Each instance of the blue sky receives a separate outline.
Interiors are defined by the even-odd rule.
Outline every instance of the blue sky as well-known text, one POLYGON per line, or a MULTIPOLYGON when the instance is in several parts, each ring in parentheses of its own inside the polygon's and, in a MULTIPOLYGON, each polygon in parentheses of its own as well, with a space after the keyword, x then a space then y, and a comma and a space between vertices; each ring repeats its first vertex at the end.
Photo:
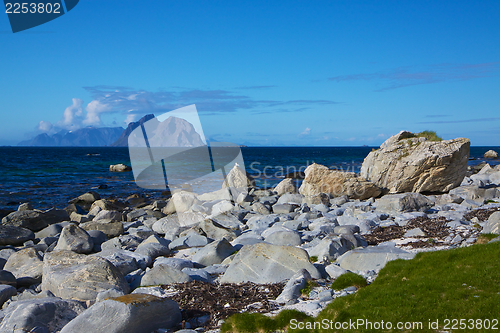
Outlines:
POLYGON ((469 137, 474 145, 500 145, 500 1, 494 1, 216 1, 172 1, 82 0, 72 11, 46 24, 13 35, 6 14, 0 14, 0 114, 0 144, 14 144, 42 132, 90 126, 126 126, 126 120, 135 120, 148 113, 160 114, 190 104, 196 104, 206 137, 216 140, 251 145, 351 146, 378 145, 391 135, 404 129, 412 131, 435 130, 444 138, 469 137))

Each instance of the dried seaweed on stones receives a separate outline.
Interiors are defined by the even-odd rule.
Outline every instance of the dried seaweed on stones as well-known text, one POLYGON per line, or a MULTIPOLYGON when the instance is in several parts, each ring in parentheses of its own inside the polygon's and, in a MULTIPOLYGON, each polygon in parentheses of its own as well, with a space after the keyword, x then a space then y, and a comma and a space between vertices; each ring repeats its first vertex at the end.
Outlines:
POLYGON ((426 248, 435 247, 441 245, 445 245, 444 243, 436 241, 426 241, 418 240, 416 241, 410 242, 404 245, 404 246, 408 246, 414 248, 426 248))
POLYGON ((250 312, 269 312, 275 310, 277 307, 276 303, 272 302, 281 293, 284 286, 284 283, 272 284, 257 284, 249 282, 238 284, 216 284, 198 281, 193 281, 185 283, 161 286, 165 289, 175 289, 178 293, 169 297, 178 303, 183 315, 184 322, 192 322, 195 318, 209 315, 209 321, 204 327, 217 327, 220 320, 224 320, 231 315, 246 310, 250 312))
POLYGON ((443 216, 434 218, 430 218, 424 216, 420 217, 409 220, 405 227, 408 231, 409 229, 419 228, 426 233, 426 237, 439 238, 446 238, 449 234, 449 227, 446 227, 446 223, 450 221, 443 216))
MULTIPOLYGON (((447 237, 449 234, 449 228, 445 224, 450 221, 443 217, 429 218, 424 216, 414 218, 408 221, 404 227, 400 226, 377 227, 369 234, 363 236, 369 245, 376 245, 383 242, 401 238, 404 236, 405 232, 412 229, 419 228, 425 233, 425 237, 442 239, 447 237)), ((423 244, 419 243, 410 246, 417 247, 427 247, 436 246, 430 243, 423 244)))
POLYGON ((369 246, 370 245, 375 245, 389 240, 396 239, 403 237, 405 232, 403 227, 399 226, 390 226, 384 227, 378 226, 369 234, 363 235, 369 246))
POLYGON ((467 213, 464 216, 465 219, 469 221, 473 219, 472 218, 476 217, 478 220, 482 222, 487 221, 492 214, 497 211, 500 211, 500 207, 493 207, 495 208, 481 209, 477 209, 467 213))

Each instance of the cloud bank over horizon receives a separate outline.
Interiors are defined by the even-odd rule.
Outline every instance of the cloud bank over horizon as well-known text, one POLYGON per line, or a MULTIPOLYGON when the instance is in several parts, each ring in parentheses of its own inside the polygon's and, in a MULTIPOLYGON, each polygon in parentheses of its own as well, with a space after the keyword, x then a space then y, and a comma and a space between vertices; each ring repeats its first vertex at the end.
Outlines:
MULTIPOLYGON (((84 108, 84 101, 79 98, 72 98, 72 104, 65 109, 60 120, 54 124, 46 120, 40 120, 37 127, 37 131, 52 134, 62 130, 70 131, 85 127, 125 126, 147 114, 155 114, 155 116, 192 104, 196 104, 198 111, 210 116, 246 112, 262 113, 271 112, 300 112, 310 109, 315 105, 331 105, 339 103, 331 100, 314 100, 302 99, 281 101, 277 100, 260 100, 232 91, 224 90, 174 89, 170 91, 155 91, 139 90, 128 87, 118 86, 106 86, 83 87, 91 96, 92 100, 84 108), (115 115, 123 119, 123 123, 106 123, 102 117, 107 115, 115 115)), ((240 89, 253 89, 256 87, 240 87, 240 89)), ((273 86, 261 86, 267 88, 273 86)))

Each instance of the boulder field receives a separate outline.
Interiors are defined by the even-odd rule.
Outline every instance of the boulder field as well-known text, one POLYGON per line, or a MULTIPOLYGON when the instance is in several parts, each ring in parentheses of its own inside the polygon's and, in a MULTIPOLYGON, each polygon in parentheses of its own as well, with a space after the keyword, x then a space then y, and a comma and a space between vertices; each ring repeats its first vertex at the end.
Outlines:
POLYGON ((155 201, 140 195, 131 200, 106 199, 91 191, 72 200, 66 209, 38 210, 27 204, 3 218, 0 227, 0 332, 140 332, 148 333, 200 328, 207 330, 217 328, 226 315, 240 311, 278 312, 284 309, 295 309, 314 315, 334 299, 355 292, 355 287, 335 291, 328 287, 340 274, 350 271, 362 275, 370 284, 387 262, 396 259, 411 260, 417 252, 469 246, 475 243, 482 233, 500 234, 500 168, 486 164, 479 170, 468 170, 469 140, 430 141, 402 131, 389 139, 366 157, 360 174, 344 173, 314 163, 305 170, 303 180, 287 177, 273 189, 259 189, 244 171, 236 165, 229 174, 229 180, 217 191, 199 195, 185 191, 174 192, 170 198, 155 201), (304 288, 311 280, 315 284, 304 294, 304 288))

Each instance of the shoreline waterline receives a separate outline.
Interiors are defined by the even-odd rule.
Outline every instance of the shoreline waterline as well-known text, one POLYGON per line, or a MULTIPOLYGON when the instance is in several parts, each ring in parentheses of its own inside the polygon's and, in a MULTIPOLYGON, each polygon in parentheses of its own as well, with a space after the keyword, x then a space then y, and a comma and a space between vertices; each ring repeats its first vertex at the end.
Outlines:
MULTIPOLYGON (((103 197, 113 197, 124 198, 134 193, 138 193, 156 198, 161 197, 161 191, 145 190, 138 187, 135 183, 132 172, 108 172, 109 165, 122 163, 131 165, 127 147, 0 147, 0 209, 11 210, 16 209, 18 204, 24 202, 31 202, 35 208, 46 209, 53 207, 64 208, 70 199, 91 190, 97 192, 103 197)), ((363 160, 374 147, 241 147, 247 172, 255 178, 257 187, 270 188, 278 184, 287 172, 302 171, 313 162, 338 170, 359 173, 363 160)), ((468 166, 474 166, 484 161, 493 165, 500 164, 500 160, 489 160, 482 158, 485 151, 492 149, 500 152, 500 147, 472 147, 468 166)))

